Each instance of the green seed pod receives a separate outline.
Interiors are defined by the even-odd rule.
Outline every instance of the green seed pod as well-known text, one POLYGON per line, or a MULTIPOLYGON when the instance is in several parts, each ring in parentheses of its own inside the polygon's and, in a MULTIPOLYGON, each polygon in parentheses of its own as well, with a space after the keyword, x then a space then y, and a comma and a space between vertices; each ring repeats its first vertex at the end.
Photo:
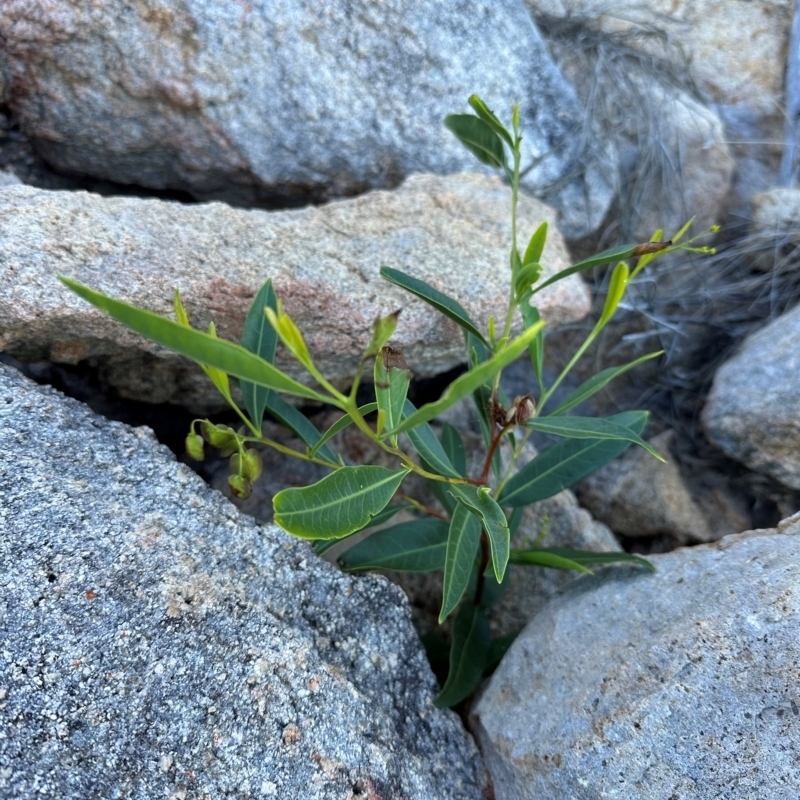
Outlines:
POLYGON ((228 482, 234 496, 240 499, 247 499, 250 495, 252 491, 252 485, 250 481, 239 474, 229 476, 228 482))
POLYGON ((250 448, 245 451, 244 460, 245 474, 251 481, 255 482, 261 475, 263 471, 263 462, 261 454, 253 448, 250 448))
POLYGON ((217 426, 207 421, 203 421, 200 426, 203 438, 213 447, 222 449, 227 448, 235 448, 237 444, 237 438, 235 433, 229 426, 223 425, 217 426))
POLYGON ((186 436, 185 445, 186 451, 190 458, 196 461, 202 461, 204 458, 204 438, 198 434, 191 433, 186 436))

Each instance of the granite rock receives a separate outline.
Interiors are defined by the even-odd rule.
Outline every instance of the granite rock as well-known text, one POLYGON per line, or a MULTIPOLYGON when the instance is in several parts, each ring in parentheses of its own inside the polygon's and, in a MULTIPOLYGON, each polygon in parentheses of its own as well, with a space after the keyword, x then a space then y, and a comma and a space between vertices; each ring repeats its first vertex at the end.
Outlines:
POLYGON ((0 731, 0 796, 5 798, 54 797, 75 800, 91 797, 168 798, 242 797, 279 798, 484 798, 485 775, 479 754, 455 714, 433 708, 436 685, 410 621, 409 608, 399 589, 380 577, 348 577, 315 557, 306 545, 243 515, 155 442, 150 432, 101 419, 77 402, 28 381, 11 369, 0 365, 0 527, 4 532, 0 556, 0 731))

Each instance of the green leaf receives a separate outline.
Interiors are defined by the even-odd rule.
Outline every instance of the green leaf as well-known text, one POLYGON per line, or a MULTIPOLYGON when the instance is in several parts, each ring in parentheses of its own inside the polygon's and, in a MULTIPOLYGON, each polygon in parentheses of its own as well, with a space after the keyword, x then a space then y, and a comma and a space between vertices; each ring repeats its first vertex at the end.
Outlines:
POLYGON ((376 320, 373 328, 373 332, 370 343, 365 353, 365 358, 376 356, 382 348, 390 339, 397 327, 400 309, 387 316, 376 320))
POLYGON ((481 118, 468 114, 453 114, 447 116, 444 121, 445 125, 480 162, 494 168, 505 168, 505 155, 502 142, 491 126, 481 118))
POLYGON ((454 466, 456 473, 462 477, 466 477, 466 455, 464 443, 460 434, 453 426, 448 423, 442 424, 441 439, 441 444, 451 464, 454 466))
MULTIPOLYGON (((489 405, 491 398, 491 384, 485 383, 473 391, 472 396, 477 410, 479 423, 486 448, 490 447, 494 425, 489 416, 489 405)), ((470 370, 483 363, 489 358, 489 352, 479 340, 467 333, 467 345, 469 366, 470 370)), ((499 482, 502 471, 502 458, 499 447, 497 448, 492 459, 492 469, 495 477, 499 482)))
POLYGON ((610 321, 617 309, 627 287, 630 272, 628 265, 624 262, 619 262, 614 269, 610 282, 603 311, 596 327, 602 327, 610 321))
POLYGON ((303 413, 286 401, 275 392, 269 392, 265 408, 274 419, 291 431, 307 445, 312 450, 314 454, 318 453, 327 460, 333 463, 341 461, 330 447, 325 445, 319 432, 303 413))
POLYGON ((474 567, 475 559, 480 543, 481 525, 476 516, 464 505, 458 504, 454 511, 449 527, 444 565, 444 571, 442 605, 438 621, 441 624, 459 603, 469 583, 474 567))
POLYGON ((545 220, 536 230, 533 234, 522 258, 523 267, 531 264, 540 262, 546 240, 548 229, 548 224, 545 220))
POLYGON ((567 559, 583 567, 616 563, 626 563, 644 567, 655 573, 655 567, 644 558, 624 552, 603 552, 575 550, 568 548, 551 547, 549 548, 535 548, 531 550, 511 550, 510 563, 533 563, 529 561, 520 561, 519 558, 529 552, 545 553, 567 559))
POLYGON ((533 284, 537 282, 543 269, 541 264, 537 262, 533 262, 525 265, 520 270, 515 279, 515 290, 516 296, 521 301, 525 294, 531 291, 533 284))
POLYGON ((345 537, 338 539, 320 539, 312 541, 312 547, 319 556, 336 545, 369 529, 385 523, 402 510, 410 510, 414 507, 408 504, 394 504, 388 506, 373 516, 366 526, 357 530, 345 537))
POLYGON ((484 612, 472 603, 463 603, 453 623, 449 670, 447 680, 434 704, 439 708, 451 707, 467 697, 478 685, 489 659, 491 647, 491 639, 488 621, 484 612))
POLYGON ((268 306, 264 308, 265 316, 276 332, 281 341, 297 360, 308 370, 313 372, 315 368, 309 350, 302 334, 297 326, 288 314, 284 313, 279 302, 277 312, 268 306))
POLYGON ((198 362, 221 370, 228 374, 275 390, 325 403, 333 403, 332 399, 294 380, 276 368, 239 345, 216 338, 200 331, 185 327, 164 317, 112 298, 63 276, 58 276, 62 283, 86 300, 119 321, 148 338, 198 362))
MULTIPOLYGON (((501 490, 498 501, 502 506, 515 507, 527 505, 550 497, 580 481, 626 450, 630 443, 626 441, 602 440, 584 440, 568 439, 545 450, 518 471, 501 490)), ((610 419, 640 435, 646 426, 648 416, 647 412, 635 411, 615 415, 610 419)))
POLYGON ((275 523, 291 534, 303 538, 320 539, 341 538, 367 525, 372 517, 388 505, 403 479, 409 473, 408 468, 396 471, 377 466, 355 466, 340 468, 313 485, 299 488, 288 488, 277 493, 273 499, 275 523))
MULTIPOLYGON (((425 462, 427 470, 443 476, 455 478, 462 477, 453 465, 441 443, 427 423, 423 423, 407 431, 408 436, 417 451, 425 462)), ((404 417, 409 417, 416 413, 416 409, 412 403, 406 399, 404 406, 404 417)))
POLYGON ((383 569, 403 572, 427 572, 441 570, 445 563, 445 555, 448 537, 448 522, 433 518, 424 518, 398 524, 376 532, 343 553, 339 558, 339 562, 345 570, 383 569))
POLYGON ((460 504, 464 504, 475 514, 479 517, 486 532, 490 543, 492 562, 495 577, 498 583, 502 583, 508 561, 510 544, 510 535, 507 518, 499 505, 490 495, 490 487, 480 487, 472 485, 451 485, 448 490, 460 504))
MULTIPOLYGON (((374 372, 374 388, 378 409, 383 411, 385 415, 385 424, 388 429, 396 427, 401 421, 410 379, 410 371, 402 366, 391 366, 393 357, 391 348, 384 347, 375 359, 374 372)), ((401 356, 401 363, 405 364, 401 356)), ((394 445, 397 437, 394 437, 394 445)))
POLYGON ((601 266, 622 259, 626 259, 632 256, 638 245, 621 245, 606 250, 560 271, 533 289, 533 294, 537 293, 548 286, 573 274, 590 269, 597 266, 601 266))
POLYGON ((532 549, 528 550, 518 550, 512 551, 513 558, 511 559, 511 563, 524 565, 533 565, 557 569, 577 571, 588 574, 593 574, 591 571, 581 564, 562 555, 543 549, 532 549))
POLYGON ((607 368, 594 376, 582 384, 569 395, 548 417, 553 417, 562 414, 583 402, 595 394, 616 378, 639 365, 662 355, 665 351, 661 350, 645 355, 626 365, 607 368))
POLYGON ((611 418, 582 417, 572 416, 570 417, 555 417, 531 418, 525 423, 527 427, 540 432, 569 438, 582 439, 588 439, 623 440, 637 444, 646 450, 661 461, 666 461, 655 449, 629 428, 611 418))
POLYGON ((469 97, 468 102, 478 116, 482 119, 499 135, 508 143, 509 147, 513 148, 513 140, 510 134, 491 110, 485 104, 478 95, 474 94, 469 97))
MULTIPOLYGON (((540 331, 528 347, 528 352, 541 392, 543 391, 544 336, 544 329, 540 331)), ((541 319, 540 314, 537 308, 530 305, 529 301, 531 294, 527 293, 518 304, 526 329, 539 323, 541 319)))
POLYGON ((399 270, 384 266, 380 270, 381 276, 388 281, 407 290, 435 308, 481 341, 488 349, 489 345, 486 340, 461 304, 447 295, 435 289, 424 281, 408 275, 399 270))
POLYGON ((512 539, 518 530, 524 515, 524 506, 519 506, 514 508, 508 522, 510 537, 512 539))
MULTIPOLYGON (((313 447, 311 448, 310 455, 314 457, 321 447, 322 447, 335 435, 346 428, 354 422, 351 415, 346 413, 325 431, 313 447)), ((371 402, 359 407, 359 412, 362 417, 367 414, 374 412, 378 407, 377 402, 371 402)))
POLYGON ((423 406, 410 416, 404 419, 399 426, 389 433, 396 434, 412 428, 437 416, 460 400, 480 387, 506 366, 520 356, 543 327, 545 322, 541 321, 526 331, 489 359, 462 375, 453 382, 439 400, 423 406))
POLYGON ((485 668, 485 672, 491 672, 495 670, 504 656, 519 634, 515 632, 492 640, 487 664, 485 668))
MULTIPOLYGON (((264 310, 267 307, 277 310, 277 299, 270 278, 262 286, 256 295, 251 305, 246 318, 241 343, 247 350, 272 364, 274 360, 278 336, 266 318, 264 310)), ((252 422, 257 429, 261 428, 269 390, 250 381, 240 380, 240 387, 245 406, 252 422)))

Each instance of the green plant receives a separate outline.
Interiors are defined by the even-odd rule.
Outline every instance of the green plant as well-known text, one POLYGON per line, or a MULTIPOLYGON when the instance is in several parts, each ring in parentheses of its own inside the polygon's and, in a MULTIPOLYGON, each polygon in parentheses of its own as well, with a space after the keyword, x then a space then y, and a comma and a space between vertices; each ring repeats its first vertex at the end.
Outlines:
POLYGON ((564 415, 627 370, 661 353, 652 353, 629 364, 602 370, 550 410, 556 389, 617 310, 629 281, 656 257, 679 249, 706 250, 679 243, 689 224, 667 243, 658 231, 650 243, 612 248, 543 280, 541 258, 547 232, 546 222, 533 232, 523 252, 517 248, 517 211, 521 156, 518 106, 513 108, 511 130, 505 127, 476 95, 468 100, 474 114, 449 115, 444 123, 483 164, 503 170, 511 188, 510 290, 506 315, 500 324, 490 317, 485 333, 455 299, 398 270, 383 266, 381 276, 435 307, 463 329, 469 370, 453 381, 440 399, 415 409, 407 397, 410 376, 401 353, 388 345, 399 321, 397 313, 378 320, 349 392, 340 391, 319 372, 301 334, 277 298, 269 279, 258 292, 247 316, 241 345, 218 339, 212 324, 206 333, 193 329, 176 290, 176 322, 114 299, 64 277, 60 279, 82 297, 140 333, 197 361, 243 422, 239 430, 201 420, 193 422, 186 442, 189 455, 202 460, 206 443, 231 456, 230 485, 235 495, 245 497, 263 468, 256 444, 327 467, 332 472, 314 485, 280 491, 274 498, 275 521, 290 534, 309 540, 320 555, 342 538, 373 531, 339 557, 344 569, 443 570, 444 582, 440 622, 453 613, 449 674, 436 703, 451 706, 468 695, 508 642, 491 643, 486 608, 499 597, 508 563, 589 572, 589 566, 623 560, 650 567, 645 560, 622 553, 598 553, 536 546, 522 550, 510 548, 524 506, 552 496, 588 475, 635 443, 660 457, 642 438, 648 413, 636 410, 601 419, 564 415), (569 275, 615 262, 603 312, 585 341, 550 387, 544 381, 544 323, 532 301, 543 288, 569 275), (477 406, 487 453, 480 476, 467 476, 462 436, 449 425, 438 438, 428 423, 458 401, 470 395, 477 406), (397 468, 349 464, 331 448, 333 435, 351 424, 397 460, 397 468), (503 368, 527 352, 539 384, 534 393, 510 401, 499 386, 503 368), (281 393, 329 404, 344 413, 340 420, 321 434, 281 393), (412 500, 391 504, 405 477, 413 472, 428 481, 443 508, 429 509, 412 500), (286 375, 272 364, 279 340, 317 382, 314 389, 286 375), (266 411, 305 442, 305 451, 294 450, 262 435, 262 421, 266 411), (526 441, 534 430, 560 436, 563 440, 517 468, 526 441), (372 364, 375 401, 359 407, 356 399, 363 373, 372 364), (233 400, 229 375, 238 380, 245 410, 233 400), (382 528, 401 509, 417 518, 382 528), (513 338, 511 328, 519 310, 524 332, 513 338), (510 455, 503 464, 499 445, 506 438, 510 455), (638 259, 632 272, 625 259, 638 259), (398 438, 406 433, 410 447, 398 438))

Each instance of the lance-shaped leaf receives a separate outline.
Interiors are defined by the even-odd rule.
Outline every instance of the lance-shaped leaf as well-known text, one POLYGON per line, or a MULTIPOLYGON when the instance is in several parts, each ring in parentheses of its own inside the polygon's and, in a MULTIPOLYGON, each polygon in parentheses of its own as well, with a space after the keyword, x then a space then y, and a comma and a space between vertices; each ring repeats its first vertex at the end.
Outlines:
POLYGON ((273 499, 275 522, 287 532, 302 538, 318 539, 341 538, 368 524, 373 516, 386 507, 409 470, 405 469, 397 471, 377 466, 356 466, 340 468, 313 485, 300 488, 288 488, 277 493, 273 499))
POLYGON ((515 564, 540 566, 550 568, 582 572, 588 574, 592 574, 591 570, 579 563, 562 555, 543 549, 531 549, 529 550, 518 550, 512 551, 513 557, 510 561, 515 564))
POLYGON ((458 324, 462 328, 477 338, 489 349, 488 343, 467 312, 458 301, 435 289, 424 281, 406 274, 399 270, 384 266, 380 270, 381 276, 390 282, 405 289, 418 297, 458 324))
MULTIPOLYGON (((462 476, 451 462, 443 446, 427 423, 423 423, 406 432, 410 440, 426 464, 426 468, 443 476, 456 478, 462 476)), ((408 417, 415 413, 416 409, 412 403, 406 399, 404 405, 404 416, 408 417)))
POLYGON ((388 433, 396 434, 410 429, 437 416, 460 400, 488 382, 498 372, 521 355, 543 327, 545 322, 541 321, 529 328, 488 360, 478 365, 455 380, 439 400, 425 405, 403 420, 400 425, 388 433))
MULTIPOLYGON (((623 452, 631 445, 629 441, 568 439, 545 450, 518 471, 501 490, 497 501, 503 506, 516 507, 527 505, 550 497, 580 481, 623 452)), ((641 434, 647 424, 648 413, 639 411, 619 414, 608 418, 637 434, 641 434)))
MULTIPOLYGON (((541 392, 543 393, 544 334, 544 330, 540 330, 536 337, 529 345, 528 349, 529 355, 541 392)), ((530 290, 522 298, 518 305, 526 328, 530 327, 539 323, 541 319, 540 314, 537 308, 530 305, 530 290)))
POLYGON ((441 439, 441 444, 446 453, 449 460, 459 475, 466 476, 466 455, 464 443, 460 434, 453 426, 448 423, 442 424, 441 439))
POLYGON ((665 459, 636 433, 626 426, 610 418, 574 417, 555 417, 531 418, 525 423, 527 427, 543 433, 561 436, 566 438, 585 439, 621 440, 637 444, 664 463, 665 459))
POLYGON ((386 429, 391 429, 397 426, 401 422, 411 374, 407 368, 401 351, 385 345, 375 359, 374 372, 374 387, 378 409, 384 413, 386 429))
POLYGON ((444 124, 481 163, 497 168, 505 168, 505 155, 502 142, 491 126, 486 122, 478 117, 468 114, 452 114, 445 117, 444 124))
POLYGON ((319 432, 303 413, 287 402, 275 392, 269 392, 265 407, 272 417, 294 433, 313 451, 313 455, 319 454, 328 461, 335 463, 341 461, 330 447, 325 445, 319 432))
POLYGON ((639 365, 655 358, 663 354, 663 349, 641 357, 626 365, 607 368, 586 381, 565 398, 559 405, 548 417, 553 417, 562 414, 583 402, 595 394, 616 378, 639 365))
POLYGON ((280 302, 278 302, 277 312, 268 306, 264 310, 266 317, 282 342, 297 360, 311 372, 315 371, 313 361, 303 336, 299 329, 289 315, 283 312, 280 302))
POLYGON ((407 504, 394 504, 388 506, 373 516, 366 526, 357 530, 345 537, 338 539, 321 539, 312 541, 312 547, 318 555, 321 555, 333 547, 350 538, 358 535, 365 531, 389 521, 394 516, 401 511, 406 510, 411 510, 413 507, 407 504))
POLYGON ((453 623, 448 677, 442 690, 435 701, 435 705, 440 708, 451 707, 467 697, 477 686, 489 661, 491 646, 491 637, 488 621, 483 610, 472 603, 465 603, 459 610, 453 623))
POLYGON ((536 230, 531 237, 522 259, 522 263, 523 267, 540 262, 546 240, 548 228, 548 224, 545 220, 536 230))
POLYGON ((548 548, 534 548, 527 550, 511 550, 510 563, 521 564, 539 564, 543 566, 570 569, 577 569, 573 566, 562 567, 557 562, 545 563, 541 560, 533 560, 540 556, 555 557, 567 560, 571 565, 576 565, 583 568, 615 563, 622 563, 645 567, 652 572, 655 572, 655 567, 647 560, 638 556, 624 552, 602 552, 575 550, 568 548, 552 547, 548 548))
MULTIPOLYGON (((272 364, 274 360, 278 337, 275 331, 266 318, 265 311, 267 307, 277 310, 277 299, 270 278, 260 288, 251 305, 246 318, 241 343, 247 350, 272 364)), ((240 388, 247 412, 256 428, 261 428, 269 390, 250 381, 240 380, 240 388)))
POLYGON ((63 276, 59 276, 59 280, 81 297, 129 327, 148 338, 198 362, 221 370, 230 375, 279 391, 327 403, 336 403, 332 399, 294 380, 270 364, 239 345, 219 339, 197 330, 188 328, 167 318, 110 297, 63 276))
POLYGON ((533 284, 537 282, 541 274, 543 268, 540 263, 534 262, 521 267, 515 279, 515 293, 519 303, 521 304, 523 299, 527 293, 531 291, 533 284))
POLYGON ((511 135, 492 111, 486 105, 478 95, 474 94, 467 99, 469 104, 480 118, 485 122, 513 148, 513 141, 511 135))
POLYGON ((490 495, 490 487, 480 487, 472 485, 450 485, 449 490, 459 504, 465 505, 480 519, 489 539, 494 573, 497 583, 502 583, 509 556, 510 542, 510 535, 507 518, 498 504, 490 495))
POLYGON ((444 568, 442 607, 439 616, 439 623, 443 622, 460 601, 470 581, 470 577, 474 569, 475 559, 480 543, 481 525, 477 517, 465 505, 458 503, 451 518, 447 540, 444 568))
POLYGON ((396 329, 401 310, 397 310, 391 314, 377 319, 374 325, 371 340, 365 353, 365 358, 376 356, 391 337, 396 329))
MULTIPOLYGON (((332 437, 353 423, 353 419, 351 415, 346 413, 325 431, 316 443, 311 448, 310 455, 314 456, 332 437)), ((378 407, 377 402, 371 402, 359 407, 359 412, 362 417, 367 414, 374 412, 378 407)))
POLYGON ((404 572, 427 572, 440 570, 444 567, 448 536, 448 522, 431 517, 402 523, 376 532, 347 550, 337 559, 345 570, 383 569, 404 572))
POLYGON ((627 286, 629 278, 629 270, 628 265, 624 262, 619 262, 615 267, 610 281, 607 295, 602 314, 597 324, 597 327, 602 327, 606 325, 613 316, 623 296, 627 286))

